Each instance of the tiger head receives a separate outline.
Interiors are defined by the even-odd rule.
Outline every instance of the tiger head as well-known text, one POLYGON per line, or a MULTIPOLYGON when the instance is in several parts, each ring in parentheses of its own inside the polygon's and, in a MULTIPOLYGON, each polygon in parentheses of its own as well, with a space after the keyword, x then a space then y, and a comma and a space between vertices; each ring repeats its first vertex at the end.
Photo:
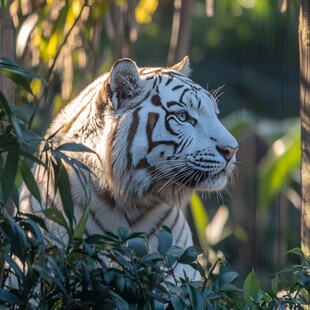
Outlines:
POLYGON ((105 82, 105 93, 110 106, 111 117, 117 121, 117 129, 111 146, 112 176, 114 186, 121 192, 134 193, 140 196, 149 191, 161 192, 170 189, 175 193, 184 191, 219 191, 225 188, 228 183, 235 166, 238 144, 236 140, 227 130, 218 119, 219 112, 215 98, 207 91, 191 80, 188 76, 190 72, 188 56, 179 63, 169 68, 138 68, 131 59, 122 59, 115 64, 105 82))

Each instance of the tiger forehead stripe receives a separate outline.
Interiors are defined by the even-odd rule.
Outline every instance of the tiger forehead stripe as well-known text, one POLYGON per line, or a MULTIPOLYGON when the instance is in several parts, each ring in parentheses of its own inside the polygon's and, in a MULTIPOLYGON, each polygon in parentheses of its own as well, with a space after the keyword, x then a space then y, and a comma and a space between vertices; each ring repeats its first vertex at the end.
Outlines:
POLYGON ((156 94, 156 95, 153 96, 151 100, 152 104, 156 106, 162 106, 162 104, 160 96, 156 94))
POLYGON ((132 166, 132 155, 131 150, 134 138, 137 132, 137 131, 139 124, 139 112, 141 108, 137 108, 133 113, 131 125, 128 133, 127 142, 127 160, 128 158, 127 166, 128 171, 132 166))
POLYGON ((157 122, 159 118, 159 114, 157 113, 149 113, 148 118, 146 131, 148 143, 148 153, 151 151, 152 147, 152 135, 157 122))

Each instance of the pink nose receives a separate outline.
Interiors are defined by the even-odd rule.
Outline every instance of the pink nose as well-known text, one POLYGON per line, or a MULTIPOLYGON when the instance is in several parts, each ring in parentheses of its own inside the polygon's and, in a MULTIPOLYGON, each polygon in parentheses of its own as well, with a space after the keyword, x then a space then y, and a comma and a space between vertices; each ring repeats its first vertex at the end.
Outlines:
POLYGON ((238 147, 232 148, 234 147, 228 146, 224 146, 226 147, 217 147, 218 152, 228 161, 231 160, 232 157, 237 153, 238 149, 238 147))

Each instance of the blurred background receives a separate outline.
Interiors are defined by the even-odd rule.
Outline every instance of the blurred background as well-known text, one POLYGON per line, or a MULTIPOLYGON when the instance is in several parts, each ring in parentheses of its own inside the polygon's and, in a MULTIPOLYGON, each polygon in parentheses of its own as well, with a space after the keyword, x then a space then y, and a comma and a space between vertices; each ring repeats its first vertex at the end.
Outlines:
POLYGON ((166 66, 180 61, 185 55, 189 55, 192 69, 192 79, 210 91, 216 91, 221 112, 220 119, 239 141, 238 172, 228 190, 218 195, 193 196, 188 213, 196 240, 203 248, 209 263, 213 262, 217 255, 224 255, 232 267, 244 277, 253 268, 260 274, 267 275, 276 271, 290 260, 285 251, 300 245, 300 139, 299 94, 298 29, 299 2, 287 0, 133 0, 66 0, 16 0, 8 2, 14 26, 13 41, 7 43, 15 47, 12 56, 17 63, 42 75, 48 82, 47 92, 38 78, 32 81, 33 97, 17 91, 15 101, 20 106, 26 122, 35 111, 31 129, 43 134, 54 115, 71 99, 99 75, 109 70, 114 61, 122 57, 129 57, 135 60, 139 66, 166 66))

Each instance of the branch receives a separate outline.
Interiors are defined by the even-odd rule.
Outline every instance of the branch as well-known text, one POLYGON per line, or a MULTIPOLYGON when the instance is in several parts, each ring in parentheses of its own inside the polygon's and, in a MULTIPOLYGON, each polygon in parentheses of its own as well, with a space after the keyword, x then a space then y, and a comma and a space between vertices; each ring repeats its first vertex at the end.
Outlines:
POLYGON ((49 79, 53 71, 56 64, 58 58, 62 49, 66 43, 72 31, 80 19, 82 15, 84 8, 89 6, 88 4, 88 0, 85 0, 85 1, 82 7, 78 16, 69 30, 66 35, 55 56, 52 64, 50 68, 49 69, 47 76, 47 81, 49 81, 49 79))

